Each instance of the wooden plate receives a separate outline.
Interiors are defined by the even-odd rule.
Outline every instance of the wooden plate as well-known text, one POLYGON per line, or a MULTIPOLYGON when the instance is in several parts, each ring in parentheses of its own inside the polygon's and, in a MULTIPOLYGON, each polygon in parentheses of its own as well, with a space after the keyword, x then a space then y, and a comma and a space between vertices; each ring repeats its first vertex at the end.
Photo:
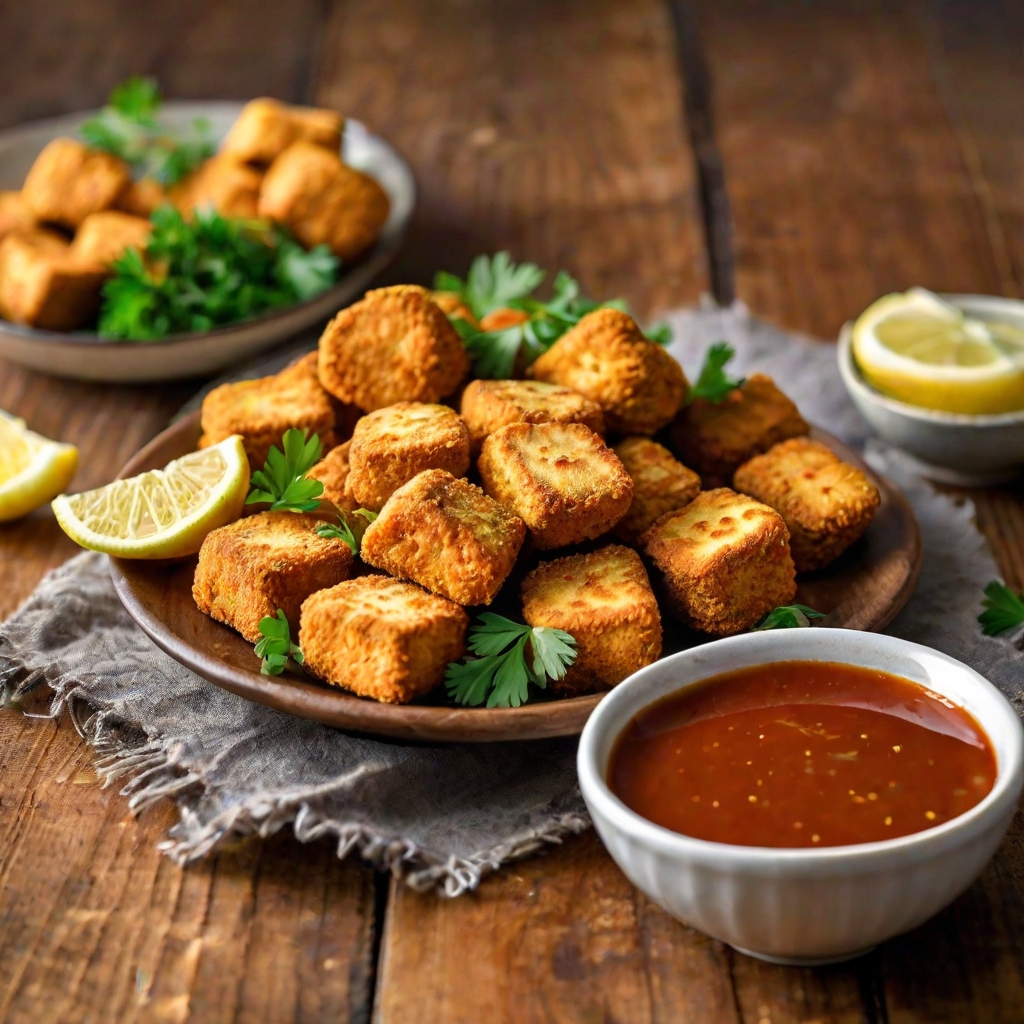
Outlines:
MULTIPOLYGON (((517 709, 455 708, 439 702, 391 705, 363 699, 296 673, 275 677, 263 676, 252 646, 239 635, 200 612, 191 596, 196 557, 173 563, 110 559, 114 587, 128 612, 162 650, 209 681, 246 698, 292 714, 341 728, 412 740, 459 742, 518 740, 578 734, 602 695, 533 702, 517 709)), ((906 603, 916 583, 923 557, 917 523, 904 497, 890 482, 874 473, 855 452, 824 432, 814 430, 814 436, 869 475, 881 492, 881 507, 864 537, 827 569, 800 578, 797 600, 827 613, 826 626, 876 631, 886 625, 906 603)), ((200 433, 198 412, 167 428, 124 467, 122 477, 159 467, 194 449, 200 433)), ((707 640, 666 618, 664 625, 666 654, 707 640)))

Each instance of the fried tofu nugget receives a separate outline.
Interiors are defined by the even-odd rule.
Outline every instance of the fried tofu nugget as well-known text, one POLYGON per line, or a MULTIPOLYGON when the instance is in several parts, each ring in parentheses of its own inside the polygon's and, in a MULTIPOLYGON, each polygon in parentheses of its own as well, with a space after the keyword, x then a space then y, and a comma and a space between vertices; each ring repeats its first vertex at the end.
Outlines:
POLYGON ((90 214, 111 208, 130 183, 128 164, 110 153, 90 149, 74 139, 58 138, 46 145, 30 168, 22 189, 22 198, 38 220, 56 223, 74 230, 90 214))
POLYGON ((698 495, 701 489, 700 477, 673 457, 667 448, 645 437, 630 437, 613 446, 613 450, 622 462, 634 485, 632 502, 626 515, 620 520, 615 529, 616 534, 627 543, 632 543, 661 516, 668 512, 684 507, 698 495))
POLYGON ((592 429, 580 423, 547 422, 538 424, 513 423, 492 434, 484 441, 478 466, 485 492, 515 511, 523 519, 537 548, 550 549, 598 537, 612 528, 627 513, 633 494, 633 483, 619 459, 592 429))
POLYGON ((218 154, 203 163, 169 190, 168 199, 186 218, 190 218, 198 207, 211 207, 222 216, 230 218, 255 218, 258 214, 258 200, 262 176, 258 170, 229 154, 218 154))
POLYGON ((300 608, 310 594, 348 579, 352 571, 354 555, 348 545, 340 539, 319 537, 316 526, 326 520, 322 515, 287 512, 262 512, 213 530, 202 543, 193 586, 193 598, 201 611, 236 630, 252 643, 260 640, 259 623, 264 616, 274 616, 282 609, 293 630, 298 627, 300 608))
POLYGON ((394 492, 362 538, 361 560, 403 579, 410 580, 461 605, 490 605, 512 568, 525 537, 525 525, 510 509, 486 496, 480 488, 443 470, 427 470, 394 492))
POLYGON ((338 154, 312 143, 299 141, 288 147, 271 164, 260 190, 259 214, 286 225, 299 242, 308 249, 323 243, 345 262, 353 260, 373 244, 387 220, 390 209, 389 196, 374 178, 344 164, 338 154))
POLYGON ((843 461, 824 444, 805 438, 795 438, 780 443, 742 465, 735 473, 734 487, 777 510, 789 529, 792 555, 798 573, 823 567, 834 560, 865 532, 881 502, 878 491, 862 471, 843 461))
POLYGON ((514 422, 536 423, 553 421, 583 423, 600 436, 604 434, 604 420, 600 405, 565 386, 538 381, 498 380, 474 380, 463 390, 460 413, 468 428, 474 454, 478 454, 485 438, 502 427, 514 422))
POLYGON ((775 607, 791 603, 796 593, 794 564, 790 553, 788 532, 782 517, 768 506, 726 488, 705 491, 685 507, 664 515, 640 537, 642 546, 662 574, 670 609, 684 624, 716 636, 726 636, 748 629, 775 607))
POLYGON ((108 266, 117 260, 129 249, 144 251, 151 235, 151 224, 149 220, 118 211, 110 210, 89 215, 82 222, 70 246, 70 255, 86 263, 108 266))
POLYGON ((18 231, 24 232, 33 229, 36 225, 36 218, 23 198, 21 193, 16 191, 0 191, 0 242, 11 233, 18 231))
POLYGON ((301 140, 323 147, 335 153, 340 151, 344 119, 339 113, 328 109, 288 105, 272 98, 256 98, 245 105, 221 145, 221 152, 230 154, 240 160, 261 165, 269 164, 292 143, 301 140))
POLYGON ((361 696, 387 703, 406 703, 431 691, 442 682, 447 664, 462 658, 469 619, 461 607, 412 585, 382 576, 373 575, 361 577, 312 594, 302 606, 299 640, 307 669, 324 681, 361 696))
POLYGON ((351 511, 358 509, 360 505, 347 490, 346 485, 350 470, 349 453, 351 442, 347 441, 329 451, 325 457, 311 468, 306 474, 308 478, 320 481, 325 486, 322 497, 344 510, 351 511))
POLYGON ((159 207, 169 202, 168 196, 161 184, 153 178, 144 178, 131 182, 128 186, 120 195, 115 203, 114 208, 122 212, 147 219, 159 207))
POLYGON ((455 391, 469 370, 469 361, 457 332, 423 287, 404 285, 370 290, 362 300, 339 312, 322 334, 319 347, 319 375, 324 387, 342 402, 353 403, 368 413, 402 401, 434 403, 455 391))
POLYGON ((532 364, 527 374, 535 379, 569 387, 596 402, 603 410, 608 431, 621 434, 652 434, 672 421, 687 393, 688 384, 681 367, 662 347, 648 340, 632 318, 619 310, 604 307, 585 316, 532 364))
POLYGON ((672 441, 681 460, 700 474, 705 486, 729 484, 737 468, 749 459, 766 451, 776 443, 793 437, 807 435, 809 428, 795 405, 767 375, 756 373, 751 375, 741 387, 731 392, 718 404, 698 399, 680 411, 671 431, 672 441))
POLYGON ((46 330, 67 331, 84 327, 95 320, 99 307, 101 286, 108 274, 104 267, 75 259, 67 242, 57 233, 42 228, 9 234, 0 244, 0 314, 8 320, 46 330))
POLYGON ((612 687, 639 669, 656 661, 662 650, 662 626, 657 602, 640 557, 631 549, 618 545, 611 545, 591 553, 567 556, 541 565, 526 576, 522 585, 523 615, 528 625, 558 628, 571 634, 576 641, 577 658, 563 679, 551 682, 552 691, 565 697, 612 687))
POLYGON ((470 442, 466 426, 454 410, 442 405, 402 401, 369 414, 358 421, 353 434, 349 456, 350 468, 347 485, 348 491, 361 506, 378 512, 397 489, 426 469, 442 469, 457 477, 465 476, 470 464, 470 442))
POLYGON ((202 437, 200 447, 212 445, 234 434, 241 434, 251 468, 262 468, 272 445, 281 446, 283 434, 292 427, 318 434, 327 450, 334 446, 335 409, 330 397, 320 384, 317 374, 317 354, 312 352, 273 376, 222 385, 210 392, 203 401, 201 412, 202 437))

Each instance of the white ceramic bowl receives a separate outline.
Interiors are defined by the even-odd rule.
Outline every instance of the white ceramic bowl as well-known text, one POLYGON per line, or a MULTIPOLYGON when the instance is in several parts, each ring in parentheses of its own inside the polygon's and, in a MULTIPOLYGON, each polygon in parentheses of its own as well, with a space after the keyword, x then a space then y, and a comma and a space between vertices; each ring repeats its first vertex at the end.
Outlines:
POLYGON ((816 628, 751 633, 715 642, 668 657, 631 676, 600 702, 584 729, 578 750, 578 772, 583 795, 601 839, 626 876, 654 901, 681 921, 756 957, 780 963, 803 964, 825 963, 851 958, 931 917, 970 885, 997 848, 1015 812, 1024 780, 1024 731, 1014 709, 998 690, 970 668, 934 650, 885 635, 836 629, 816 628), (612 793, 606 782, 607 765, 616 740, 637 713, 659 699, 714 675, 748 666, 787 660, 835 661, 879 669, 916 681, 968 710, 986 731, 997 756, 997 779, 991 792, 969 812, 934 828, 892 840, 831 848, 787 849, 736 846, 695 839, 668 830, 636 814, 612 793))
MULTIPOLYGON (((995 415, 964 415, 923 409, 882 395, 865 381, 855 363, 852 352, 852 324, 846 323, 840 334, 837 354, 839 370, 844 384, 858 410, 882 438, 908 452, 921 462, 923 471, 932 478, 949 483, 979 486, 1003 482, 1016 476, 1024 464, 1024 411, 995 415)), ((968 314, 984 319, 1004 321, 1024 328, 1024 301, 989 296, 953 294, 941 296, 968 314)))

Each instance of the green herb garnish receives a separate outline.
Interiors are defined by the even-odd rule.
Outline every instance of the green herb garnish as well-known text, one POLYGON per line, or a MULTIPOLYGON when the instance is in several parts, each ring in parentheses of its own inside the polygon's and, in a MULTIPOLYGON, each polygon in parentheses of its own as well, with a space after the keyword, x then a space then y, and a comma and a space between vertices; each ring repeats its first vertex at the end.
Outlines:
POLYGON ((686 404, 690 404, 695 399, 700 398, 715 404, 720 403, 732 391, 742 386, 745 382, 744 378, 732 378, 725 371, 725 367, 735 354, 734 349, 727 343, 723 341, 712 344, 708 350, 698 378, 687 396, 686 404))
POLYGON ((324 492, 323 482, 305 477, 308 470, 319 461, 322 455, 322 443, 316 433, 307 439, 305 431, 290 427, 283 436, 282 449, 271 447, 263 469, 251 474, 252 488, 244 504, 270 502, 269 511, 309 512, 319 508, 319 498, 324 492))
POLYGON ((187 331, 202 331, 254 317, 272 309, 306 300, 330 287, 336 281, 339 260, 323 245, 305 252, 284 229, 265 221, 228 220, 211 210, 198 209, 190 222, 174 208, 166 205, 153 213, 151 237, 144 258, 137 250, 129 250, 113 264, 113 275, 104 286, 98 333, 103 337, 145 341, 187 331))
POLYGON ((984 610, 977 618, 985 635, 992 636, 1007 632, 1024 623, 1024 601, 1021 596, 997 581, 991 581, 984 590, 986 596, 982 603, 984 610))
POLYGON ((572 636, 561 630, 545 627, 530 627, 492 613, 483 613, 469 634, 468 647, 476 657, 448 664, 445 681, 449 696, 457 703, 469 706, 518 707, 529 699, 529 683, 545 689, 548 679, 561 679, 576 658, 576 644, 572 636))
POLYGON ((673 341, 673 333, 670 324, 666 322, 661 322, 649 328, 644 332, 647 339, 661 346, 667 346, 673 341))
POLYGON ((290 657, 298 664, 303 664, 304 658, 301 649, 291 642, 289 624, 283 611, 278 609, 276 617, 267 616, 261 619, 258 629, 263 638, 255 644, 254 653, 262 659, 261 674, 268 675, 280 675, 284 670, 290 657))
POLYGON ((546 273, 533 263, 514 264, 507 250, 490 257, 480 254, 473 261, 465 281, 453 274, 443 271, 435 274, 434 290, 455 292, 478 319, 499 308, 507 307, 515 300, 527 297, 540 285, 546 273))
POLYGON ((810 627, 810 619, 824 619, 825 615, 805 605, 796 604, 794 605, 777 607, 765 615, 752 629, 756 631, 774 629, 810 627))
POLYGON ((342 540, 349 546, 353 554, 358 556, 360 550, 362 537, 367 527, 377 519, 377 513, 367 509, 360 508, 351 512, 340 511, 337 524, 323 523, 318 525, 315 532, 321 537, 342 540))
POLYGON ((176 138, 158 124, 158 116, 162 102, 157 84, 152 78, 132 77, 114 89, 105 107, 95 116, 84 123, 81 130, 83 138, 92 147, 113 153, 129 163, 137 177, 151 177, 165 186, 174 184, 214 153, 214 147, 210 134, 210 123, 204 119, 193 120, 191 135, 185 138, 176 138))

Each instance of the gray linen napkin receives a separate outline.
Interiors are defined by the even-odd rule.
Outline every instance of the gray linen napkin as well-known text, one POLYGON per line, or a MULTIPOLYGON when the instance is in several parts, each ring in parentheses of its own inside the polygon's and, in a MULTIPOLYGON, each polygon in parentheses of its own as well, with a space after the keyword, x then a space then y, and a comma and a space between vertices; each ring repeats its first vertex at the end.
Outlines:
MULTIPOLYGON (((67 710, 98 756, 98 771, 109 781, 122 778, 129 805, 136 811, 165 796, 176 800, 180 817, 162 848, 179 863, 201 857, 228 834, 271 834, 290 823, 299 841, 333 836, 340 858, 353 851, 418 888, 454 897, 476 887, 487 872, 590 826, 574 775, 575 740, 469 745, 407 744, 345 733, 252 704, 202 680, 158 650, 132 622, 115 597, 104 557, 86 552, 49 575, 19 611, 0 628, 0 705, 42 700, 53 717, 67 710)), ((918 591, 888 632, 941 649, 985 673, 1024 711, 1020 656, 1013 642, 982 637, 975 621, 983 585, 999 574, 983 540, 972 524, 973 508, 936 493, 897 451, 871 442, 867 458, 904 489, 920 520, 927 556, 918 591)), ((789 334, 755 319, 739 304, 729 309, 705 308, 673 313, 674 353, 693 376, 709 343, 725 337, 737 348, 737 370, 760 369, 771 374, 799 404, 807 418, 859 445, 868 431, 849 403, 834 367, 834 348, 789 334)))

